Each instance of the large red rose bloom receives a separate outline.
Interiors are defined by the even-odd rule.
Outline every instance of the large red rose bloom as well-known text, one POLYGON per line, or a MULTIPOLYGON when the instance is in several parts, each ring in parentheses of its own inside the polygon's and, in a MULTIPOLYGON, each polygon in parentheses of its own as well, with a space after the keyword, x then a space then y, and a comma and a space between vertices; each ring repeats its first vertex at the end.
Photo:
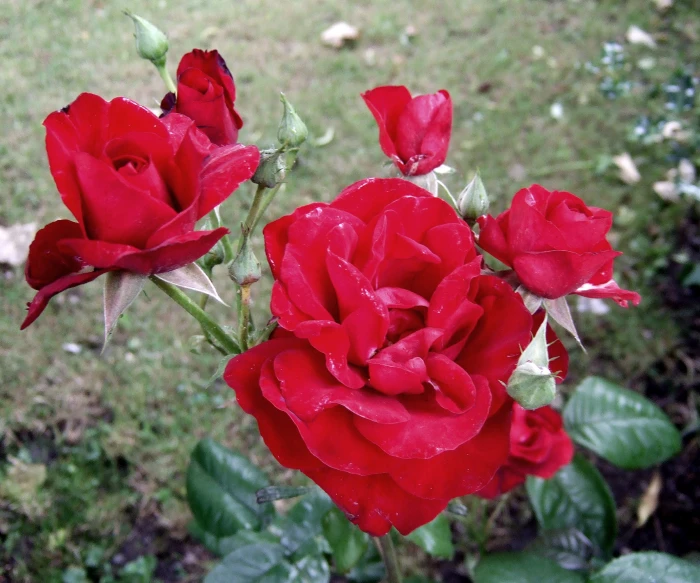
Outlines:
POLYGON ((64 203, 77 221, 61 220, 51 223, 39 231, 30 248, 26 270, 27 283, 38 290, 22 327, 27 327, 41 314, 51 297, 64 290, 91 281, 108 271, 123 270, 145 275, 168 272, 191 263, 209 251, 228 231, 224 228, 207 231, 195 231, 195 223, 227 198, 241 183, 253 175, 259 160, 258 148, 239 145, 216 147, 196 127, 192 119, 174 113, 161 120, 147 109, 130 100, 118 98, 108 102, 96 95, 84 93, 64 110, 50 114, 45 121, 47 153, 51 172, 64 203))
POLYGON ((242 409, 256 417, 264 441, 283 466, 301 470, 322 487, 357 526, 374 535, 384 535, 393 525, 404 534, 433 519, 452 498, 482 489, 507 458, 512 402, 503 388, 514 368, 522 347, 529 342, 533 319, 516 293, 501 279, 481 274, 481 259, 476 253, 470 229, 448 204, 409 182, 398 179, 368 179, 348 187, 331 204, 310 204, 268 225, 265 230, 267 257, 275 279, 270 307, 284 333, 234 358, 228 365, 224 378, 235 391, 242 409))
POLYGON ((611 298, 624 307, 630 302, 637 306, 641 298, 636 292, 620 289, 613 279, 613 260, 622 253, 613 250, 606 237, 612 225, 612 212, 587 206, 581 199, 568 192, 547 190, 538 184, 516 192, 510 208, 495 218, 489 215, 479 219, 480 229, 479 246, 515 271, 522 284, 533 293, 545 298, 554 299, 570 294, 596 298, 611 298))

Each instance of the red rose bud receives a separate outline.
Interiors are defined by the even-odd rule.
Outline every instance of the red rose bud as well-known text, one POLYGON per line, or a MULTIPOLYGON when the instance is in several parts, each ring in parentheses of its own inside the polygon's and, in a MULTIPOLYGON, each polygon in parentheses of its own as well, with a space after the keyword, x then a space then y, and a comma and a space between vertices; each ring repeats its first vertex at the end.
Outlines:
POLYGON ((145 19, 126 10, 125 13, 133 21, 135 30, 134 34, 136 42, 136 46, 137 52, 141 58, 150 61, 157 67, 164 67, 166 60, 166 54, 169 48, 169 44, 166 36, 161 30, 145 19))
POLYGON ((380 146, 385 154, 392 159, 403 175, 408 176, 426 174, 444 163, 448 150, 452 123, 452 103, 449 93, 443 89, 436 94, 422 95, 412 98, 408 89, 403 86, 384 86, 365 92, 362 97, 374 116, 378 126, 380 146))
POLYGON ((522 284, 532 293, 547 299, 555 299, 570 294, 599 298, 610 298, 626 308, 630 300, 635 306, 642 300, 636 292, 620 289, 613 279, 613 259, 622 253, 613 250, 606 237, 612 225, 612 212, 586 205, 582 200, 567 192, 549 191, 537 184, 516 193, 510 208, 496 218, 489 216, 479 218, 480 231, 479 246, 515 271, 522 284))
POLYGON ((215 145, 228 145, 237 143, 238 131, 244 124, 234 107, 236 95, 234 80, 224 60, 216 50, 208 51, 195 49, 183 56, 177 70, 177 95, 169 93, 162 99, 161 106, 165 116, 171 113, 180 113, 194 120, 198 128, 205 133, 215 145))
POLYGON ((510 454, 506 462, 498 471, 490 483, 475 495, 489 499, 505 493, 525 482, 527 476, 531 475, 547 479, 553 477, 558 470, 571 462, 574 452, 573 443, 563 427, 561 416, 555 410, 548 406, 529 411, 515 404, 513 408, 513 416, 510 434, 510 454))
POLYGON ((281 465, 300 470, 316 482, 360 529, 379 537, 395 526, 403 535, 435 518, 452 499, 482 489, 507 459, 512 401, 504 386, 516 366, 521 347, 529 343, 533 319, 517 293, 502 279, 483 274, 470 228, 446 202, 405 180, 371 178, 349 186, 332 203, 311 203, 268 225, 264 231, 267 258, 274 278, 270 309, 279 324, 273 338, 230 360, 224 378, 235 391, 240 406, 256 418, 264 441, 281 465))
POLYGON ((85 93, 63 111, 51 113, 45 121, 47 154, 51 171, 64 203, 76 221, 57 220, 39 231, 31 247, 26 268, 27 282, 38 290, 22 327, 27 327, 41 314, 51 297, 69 288, 86 283, 109 271, 126 271, 146 276, 173 271, 189 264, 206 254, 228 231, 224 228, 196 232, 195 223, 209 213, 255 172, 259 157, 258 148, 235 145, 217 148, 195 126, 191 119, 174 113, 161 121, 147 109, 122 97, 108 102, 98 96, 85 93))

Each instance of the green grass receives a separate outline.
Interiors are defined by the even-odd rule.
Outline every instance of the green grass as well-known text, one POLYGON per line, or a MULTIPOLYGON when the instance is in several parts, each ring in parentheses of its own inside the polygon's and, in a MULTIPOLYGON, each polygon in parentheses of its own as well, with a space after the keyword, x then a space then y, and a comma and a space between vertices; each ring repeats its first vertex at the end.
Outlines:
MULTIPOLYGON (((658 217, 658 204, 649 188, 660 168, 641 166, 645 179, 637 186, 624 185, 610 172, 600 177, 592 172, 600 156, 625 151, 628 125, 645 102, 644 94, 611 103, 599 95, 595 79, 580 66, 598 58, 602 41, 622 40, 629 24, 666 33, 667 40, 654 54, 658 64, 649 76, 662 78, 681 60, 698 60, 697 41, 691 48, 674 23, 700 23, 689 2, 680 2, 668 20, 636 2, 452 0, 438 4, 382 0, 351 3, 334 0, 297 2, 176 0, 149 3, 85 0, 7 0, 0 15, 0 116, 0 224, 35 221, 40 224, 69 214, 61 205, 46 165, 41 121, 85 90, 110 98, 122 94, 153 107, 165 91, 154 69, 135 55, 130 21, 120 13, 126 7, 153 21, 170 34, 172 71, 180 55, 194 47, 219 49, 234 73, 238 88, 237 107, 247 122, 239 139, 264 147, 274 142, 280 110, 278 91, 284 91, 316 137, 333 128, 336 138, 324 147, 307 147, 269 219, 313 200, 329 200, 352 181, 383 172, 376 127, 358 94, 379 84, 406 84, 416 93, 448 88, 455 103, 454 131, 448 163, 460 171, 446 180, 457 192, 478 167, 492 197, 492 210, 501 211, 514 191, 532 182, 577 193, 589 203, 635 213, 634 221, 615 225, 624 251, 640 230, 645 237, 658 217), (339 19, 359 26, 363 33, 355 49, 337 51, 320 46, 319 33, 339 19), (561 122, 549 116, 555 100, 565 107, 561 122), (408 24, 419 32, 409 44, 400 39, 408 24), (541 46, 545 56, 537 58, 532 47, 541 46)), ((247 452, 270 471, 282 476, 256 437, 255 424, 230 403, 232 392, 220 383, 204 389, 219 360, 214 352, 192 355, 186 348, 197 327, 152 286, 122 319, 109 347, 101 356, 101 285, 93 284, 56 297, 39 321, 22 334, 18 330, 31 291, 17 270, 0 279, 0 433, 1 471, 9 472, 8 454, 46 467, 46 479, 37 491, 36 508, 29 510, 8 496, 0 500, 1 561, 12 581, 60 581, 66 568, 90 566, 89 551, 110 559, 141 515, 160 517, 179 537, 187 522, 183 474, 190 451, 198 439, 207 435, 247 452), (61 347, 68 342, 83 346, 81 354, 70 354, 61 347), (89 544, 99 540, 99 553, 89 544)), ((642 371, 674 345, 679 331, 670 316, 659 313, 653 293, 647 287, 641 310, 612 310, 604 325, 591 317, 580 318, 591 356, 574 353, 576 377, 593 365, 622 380, 642 371)), ((646 286, 643 263, 655 252, 663 258, 665 241, 651 242, 652 250, 622 258, 618 268, 626 282, 646 286)), ((246 185, 223 206, 226 223, 236 225, 249 205, 253 191, 246 185)), ((224 273, 215 278, 225 300, 234 297, 224 273)), ((231 322, 230 310, 212 307, 218 318, 231 322)), ((264 292, 260 292, 256 310, 264 312, 264 292)), ((646 53, 633 46, 632 55, 646 53)))

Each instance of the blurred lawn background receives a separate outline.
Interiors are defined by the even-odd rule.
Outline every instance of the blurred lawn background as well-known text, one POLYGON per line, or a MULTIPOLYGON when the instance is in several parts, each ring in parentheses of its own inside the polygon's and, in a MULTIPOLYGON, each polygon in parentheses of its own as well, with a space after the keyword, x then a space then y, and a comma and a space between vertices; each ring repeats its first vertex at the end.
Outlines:
MULTIPOLYGON (((574 352, 573 381, 591 370, 622 382, 632 381, 676 348, 683 327, 662 307, 654 286, 670 242, 658 234, 670 232, 684 210, 662 208, 650 185, 664 169, 642 164, 642 181, 631 187, 618 179, 614 170, 601 171, 601 161, 625 151, 629 125, 648 99, 642 91, 613 102, 602 96, 585 62, 600 60, 602 42, 623 41, 630 24, 658 34, 659 48, 626 45, 633 60, 653 56, 654 66, 645 73, 651 80, 664 81, 678 64, 698 62, 700 18, 694 0, 677 1, 671 12, 659 13, 652 1, 534 0, 452 0, 431 4, 409 0, 275 2, 268 0, 131 0, 0 0, 0 121, 0 225, 67 219, 46 164, 41 123, 46 115, 88 90, 108 98, 123 95, 155 108, 165 91, 153 67, 135 54, 131 23, 121 12, 127 8, 151 20, 170 35, 169 67, 173 74, 180 56, 194 47, 219 49, 234 74, 238 93, 236 107, 246 121, 239 140, 263 147, 274 144, 281 108, 277 94, 283 90, 317 139, 332 129, 334 138, 325 146, 306 145, 278 203, 268 211, 267 220, 314 200, 328 201, 350 182, 384 172, 375 123, 359 94, 382 84, 404 84, 417 94, 448 88, 455 102, 454 127, 448 164, 459 171, 444 179, 456 194, 479 167, 492 200, 492 212, 500 212, 518 189, 533 182, 570 192, 616 213, 615 238, 626 255, 617 261, 617 280, 644 292, 642 307, 626 311, 613 306, 608 315, 576 314, 589 353, 574 352), (342 19, 360 28, 362 34, 354 47, 336 51, 320 44, 320 32, 342 19), (561 104, 563 116, 552 116, 554 103, 561 104)), ((164 550, 144 543, 147 553, 173 556, 156 570, 162 581, 188 580, 186 554, 177 541, 184 540, 189 514, 184 497, 184 472, 191 449, 205 435, 242 450, 280 479, 290 479, 269 457, 256 434, 254 421, 243 417, 222 382, 206 388, 219 360, 212 351, 197 356, 188 352, 188 339, 198 328, 152 285, 122 319, 110 345, 101 356, 102 314, 99 282, 56 297, 39 321, 22 334, 18 329, 31 293, 19 270, 6 270, 0 281, 0 572, 13 581, 57 581, 104 562, 120 567, 140 554, 128 547, 138 529, 166 539, 164 550)), ((247 184, 222 207, 225 223, 234 228, 245 214, 253 193, 247 184)), ((233 299, 224 269, 215 280, 224 299, 233 299)), ((263 315, 267 281, 257 292, 257 313, 263 315)), ((212 308, 223 321, 232 316, 224 307, 212 308)))

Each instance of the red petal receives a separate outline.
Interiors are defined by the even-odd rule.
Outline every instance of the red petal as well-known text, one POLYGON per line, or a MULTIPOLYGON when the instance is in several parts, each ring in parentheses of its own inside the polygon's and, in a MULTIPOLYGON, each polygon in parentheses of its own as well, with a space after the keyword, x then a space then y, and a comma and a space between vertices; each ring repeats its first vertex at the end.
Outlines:
POLYGON ((89 240, 61 240, 61 247, 74 253, 82 259, 85 264, 103 268, 116 268, 146 275, 150 275, 172 271, 195 261, 204 255, 224 236, 230 231, 222 227, 212 231, 194 231, 177 238, 171 239, 154 248, 144 250, 140 250, 130 246, 89 240))
POLYGON ((557 250, 544 252, 521 254, 514 257, 513 266, 522 284, 530 291, 545 298, 555 299, 568 294, 573 293, 592 277, 602 267, 621 253, 614 251, 594 252, 581 254, 569 251, 557 250))
POLYGON ((152 197, 145 191, 138 189, 127 182, 108 164, 85 153, 78 153, 73 157, 81 190, 85 229, 91 239, 114 243, 126 244, 142 248, 151 234, 161 226, 176 216, 176 211, 166 204, 152 197))
POLYGON ((614 280, 611 280, 606 283, 598 285, 584 284, 573 292, 577 295, 591 298, 612 299, 622 307, 627 308, 630 301, 635 306, 641 302, 641 297, 638 293, 620 288, 614 280))
POLYGON ((402 113, 411 100, 411 94, 405 86, 383 86, 363 93, 362 97, 376 120, 379 130, 379 141, 383 152, 392 159, 397 154, 395 142, 399 120, 402 113))
POLYGON ((215 149, 207 159, 201 171, 201 195, 199 201, 198 219, 204 216, 229 197, 239 186, 243 182, 252 177, 258 166, 260 155, 257 147, 238 145, 226 146, 215 149))
POLYGON ((512 267, 512 258, 507 239, 509 210, 507 210, 496 218, 489 215, 478 218, 478 223, 480 227, 480 231, 477 243, 484 251, 510 267, 512 267))
POLYGON ((391 203, 405 196, 421 197, 435 199, 430 193, 409 181, 398 178, 369 178, 357 182, 345 188, 329 206, 333 208, 351 213, 366 223, 380 213, 385 211, 386 207, 391 203))
POLYGON ((509 446, 509 435, 511 411, 509 405, 500 409, 497 414, 490 417, 478 433, 471 439, 455 449, 425 460, 397 460, 389 472, 400 487, 419 497, 442 499, 449 499, 470 494, 484 487, 491 480, 498 468, 504 464, 508 456, 509 446))
POLYGON ((271 405, 262 395, 260 384, 261 369, 266 362, 288 349, 308 346, 305 342, 294 338, 270 340, 252 348, 230 360, 227 366, 223 377, 226 383, 235 391, 238 402, 243 410, 256 418, 262 438, 274 456, 283 466, 294 469, 311 469, 323 466, 317 459, 310 454, 298 431, 287 414, 280 411, 271 405))
POLYGON ((110 270, 105 269, 84 273, 76 273, 64 276, 39 290, 32 301, 28 305, 28 313, 21 326, 21 331, 30 325, 39 317, 46 307, 51 298, 65 290, 71 288, 87 283, 95 279, 110 270))
POLYGON ((406 423, 383 424, 360 418, 355 418, 355 424, 361 434, 393 458, 404 460, 422 460, 436 457, 445 452, 455 450, 471 440, 480 432, 488 415, 491 402, 491 393, 486 380, 474 378, 476 390, 472 407, 465 412, 457 415, 448 413, 435 403, 433 395, 429 392, 413 396, 403 395, 400 400, 412 417, 406 423))
POLYGON ((416 497, 401 489, 387 474, 381 474, 363 477, 325 468, 304 473, 328 493, 331 498, 354 524, 367 533, 373 536, 384 536, 394 526, 401 534, 406 535, 415 529, 433 520, 447 505, 450 499, 430 500, 416 497))
POLYGON ((58 243, 61 239, 82 237, 83 234, 79 224, 66 220, 59 220, 50 223, 38 231, 30 246, 25 271, 26 280, 31 287, 38 290, 63 276, 80 271, 83 265, 73 254, 62 253, 58 247, 58 243))

